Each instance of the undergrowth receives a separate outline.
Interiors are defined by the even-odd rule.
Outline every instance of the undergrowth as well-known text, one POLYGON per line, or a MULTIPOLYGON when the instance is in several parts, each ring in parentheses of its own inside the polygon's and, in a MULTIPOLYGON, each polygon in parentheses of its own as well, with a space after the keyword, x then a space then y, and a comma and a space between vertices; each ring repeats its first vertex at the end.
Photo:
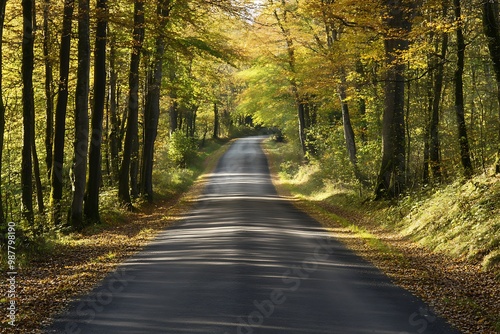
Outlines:
MULTIPOLYGON (((371 190, 363 188, 357 182, 350 182, 342 175, 347 172, 326 169, 319 163, 314 161, 304 164, 297 158, 299 154, 290 145, 267 141, 266 146, 279 173, 280 182, 293 196, 307 201, 340 207, 344 210, 365 216, 379 226, 396 232, 433 251, 441 252, 453 257, 465 259, 482 264, 484 270, 500 271, 500 178, 484 174, 475 176, 470 180, 460 180, 450 184, 438 186, 411 193, 395 201, 371 201, 371 190)), ((356 227, 351 226, 351 230, 355 232, 356 227)))
MULTIPOLYGON (((132 213, 120 206, 117 200, 117 189, 113 187, 103 187, 100 193, 100 207, 101 223, 89 226, 77 233, 58 227, 49 226, 46 222, 37 222, 36 228, 20 224, 16 225, 16 265, 20 268, 29 266, 32 262, 57 253, 61 247, 76 247, 83 241, 88 242, 88 237, 129 222, 132 213)), ((160 148, 153 173, 155 197, 155 203, 173 200, 188 190, 203 172, 217 161, 224 151, 223 147, 229 140, 209 140, 194 153, 191 145, 185 153, 188 160, 183 161, 178 155, 168 155, 169 147, 160 148), (179 162, 188 164, 179 165, 179 162)), ((7 269, 7 252, 4 248, 6 244, 2 242, 0 246, 0 268, 7 269)), ((141 197, 134 199, 134 207, 139 211, 149 204, 141 197)))

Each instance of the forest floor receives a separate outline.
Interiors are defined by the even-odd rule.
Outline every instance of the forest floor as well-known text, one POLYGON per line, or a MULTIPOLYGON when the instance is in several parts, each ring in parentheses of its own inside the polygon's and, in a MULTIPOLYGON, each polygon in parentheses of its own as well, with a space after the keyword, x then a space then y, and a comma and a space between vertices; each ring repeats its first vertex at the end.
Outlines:
MULTIPOLYGON (((421 310, 422 315, 426 315, 429 322, 434 321, 433 313, 442 316, 463 333, 500 333, 500 274, 493 270, 485 271, 482 262, 473 258, 455 257, 439 251, 434 251, 401 234, 397 230, 378 223, 380 215, 376 217, 362 205, 357 208, 341 206, 333 200, 317 199, 308 192, 308 185, 283 175, 280 171, 280 160, 284 158, 276 146, 268 143, 264 147, 270 163, 270 168, 274 177, 273 181, 280 195, 292 199, 295 206, 306 212, 331 231, 332 236, 341 241, 348 247, 375 265, 391 278, 393 282, 411 292, 426 302, 433 310, 421 310)), ((421 322, 421 333, 427 327, 428 323, 421 322)), ((321 197, 329 197, 323 193, 321 197)))
MULTIPOLYGON (((41 333, 44 327, 49 324, 54 316, 64 311, 72 300, 89 292, 104 278, 126 259, 139 251, 161 231, 175 223, 189 210, 204 188, 205 178, 201 175, 188 190, 153 204, 143 204, 138 207, 136 212, 121 212, 120 216, 112 222, 86 229, 84 232, 61 236, 47 253, 31 260, 18 269, 18 274, 16 278, 17 310, 15 326, 11 326, 2 311, 0 333, 24 334, 41 333)), ((202 175, 208 175, 216 166, 218 160, 229 146, 226 144, 217 149, 218 145, 214 145, 215 151, 208 152, 202 167, 203 171, 202 175)), ((0 284, 0 302, 2 310, 7 310, 7 282, 4 278, 0 284)))

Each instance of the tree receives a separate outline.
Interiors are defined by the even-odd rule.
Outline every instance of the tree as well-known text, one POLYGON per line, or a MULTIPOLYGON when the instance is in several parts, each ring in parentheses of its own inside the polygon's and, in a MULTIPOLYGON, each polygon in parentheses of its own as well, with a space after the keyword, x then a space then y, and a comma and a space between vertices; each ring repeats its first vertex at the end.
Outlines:
POLYGON ((144 40, 144 0, 135 0, 134 5, 134 25, 130 66, 129 79, 129 93, 128 106, 127 129, 125 138, 122 162, 119 175, 119 191, 118 196, 120 201, 128 208, 132 208, 130 192, 130 167, 134 148, 138 139, 138 117, 139 103, 138 99, 139 85, 139 68, 142 48, 144 40))
POLYGON ((66 124, 66 116, 68 97, 68 89, 70 62, 71 36, 73 14, 74 8, 74 0, 65 0, 64 6, 60 53, 59 57, 60 67, 60 73, 58 87, 58 96, 55 113, 54 139, 53 144, 53 153, 51 179, 51 201, 53 221, 55 225, 60 225, 62 221, 61 202, 63 194, 63 175, 64 151, 66 124))
POLYGON ((455 92, 455 110, 458 128, 458 139, 460 150, 460 155, 465 177, 470 178, 473 173, 473 168, 470 156, 470 150, 465 117, 464 97, 463 88, 463 80, 465 56, 465 50, 466 46, 462 27, 461 0, 453 0, 454 6, 455 19, 458 25, 456 30, 457 46, 457 63, 454 75, 455 92))
POLYGON ((80 228, 84 225, 83 206, 85 193, 87 166, 89 127, 88 121, 89 93, 90 57, 90 50, 89 13, 90 9, 88 0, 79 0, 78 5, 78 61, 75 112, 75 133, 73 171, 73 195, 71 211, 71 225, 76 228, 80 228))
MULTIPOLYGON (((442 173, 441 166, 440 152, 439 121, 440 105, 442 94, 444 78, 444 67, 447 53, 449 36, 447 32, 442 33, 440 52, 434 82, 432 102, 432 110, 430 126, 430 166, 433 173, 433 177, 438 181, 440 181, 442 173)), ((446 17, 447 9, 447 1, 445 0, 443 6, 443 13, 446 17)))
POLYGON ((157 30, 156 45, 153 64, 153 69, 148 88, 146 107, 144 114, 144 139, 142 159, 142 173, 141 178, 142 192, 150 203, 153 199, 153 181, 152 177, 154 156, 154 146, 158 129, 158 124, 160 113, 160 107, 161 87, 163 75, 163 63, 165 51, 165 35, 171 8, 170 0, 158 0, 157 9, 157 17, 159 22, 157 30))
POLYGON ((32 171, 33 167, 32 160, 32 149, 34 140, 33 136, 34 132, 33 116, 34 112, 33 81, 34 47, 33 22, 33 12, 34 4, 32 0, 22 0, 23 16, 22 67, 21 72, 22 72, 23 92, 22 98, 23 106, 23 138, 22 157, 21 176, 22 198, 22 209, 23 217, 27 220, 30 225, 34 222, 32 190, 32 171))
POLYGON ((99 190, 101 183, 101 156, 102 128, 106 91, 106 59, 107 29, 108 15, 107 0, 98 0, 96 4, 96 15, 97 19, 96 36, 94 54, 94 103, 91 120, 92 135, 89 150, 89 172, 85 194, 84 209, 85 219, 90 223, 95 223, 100 222, 99 205, 99 190))
POLYGON ((297 110, 299 129, 299 138, 304 156, 307 154, 306 137, 306 116, 305 114, 306 102, 301 95, 299 90, 299 86, 295 77, 296 75, 296 62, 295 47, 290 30, 287 25, 289 20, 290 10, 286 0, 281 0, 281 7, 274 9, 273 13, 286 44, 287 58, 290 73, 289 78, 293 96, 296 104, 297 110))
MULTIPOLYGON (((446 31, 438 32, 438 37, 434 40, 436 33, 432 30, 430 43, 435 42, 434 51, 434 55, 429 55, 428 68, 428 104, 429 122, 426 128, 426 133, 424 153, 424 162, 423 181, 425 185, 430 181, 429 170, 431 170, 433 178, 437 182, 441 182, 442 173, 442 169, 440 153, 440 137, 439 133, 440 113, 440 106, 444 82, 446 56, 447 56, 449 37, 449 33, 446 31)), ((448 0, 442 0, 442 14, 444 20, 447 17, 449 2, 448 0)))
POLYGON ((118 181, 119 169, 119 161, 120 137, 120 126, 118 116, 117 92, 118 84, 118 75, 116 67, 116 60, 117 56, 116 51, 116 42, 114 39, 113 34, 110 34, 110 40, 109 65, 110 69, 109 86, 109 121, 111 126, 111 130, 109 136, 109 143, 111 166, 111 175, 113 182, 118 181))
POLYGON ((499 111, 497 128, 498 132, 497 145, 497 156, 495 164, 495 172, 500 174, 500 30, 499 13, 498 0, 490 0, 486 1, 483 1, 482 9, 483 19, 483 27, 484 33, 488 39, 488 47, 494 70, 497 86, 497 96, 499 111))
POLYGON ((45 87, 46 109, 46 124, 45 143, 46 155, 45 160, 47 169, 47 173, 49 180, 51 177, 52 163, 52 159, 53 151, 52 153, 53 141, 53 119, 54 115, 53 90, 53 69, 51 57, 51 47, 52 41, 49 29, 49 22, 50 0, 44 0, 43 5, 43 51, 45 70, 45 87))
POLYGON ((387 67, 384 85, 384 109, 382 131, 382 160, 375 191, 377 198, 398 196, 405 190, 406 184, 405 125, 404 101, 405 93, 405 80, 404 76, 405 64, 398 58, 399 54, 408 48, 409 43, 406 36, 411 27, 408 14, 409 8, 405 8, 400 2, 384 1, 386 11, 384 20, 387 27, 384 43, 387 67))

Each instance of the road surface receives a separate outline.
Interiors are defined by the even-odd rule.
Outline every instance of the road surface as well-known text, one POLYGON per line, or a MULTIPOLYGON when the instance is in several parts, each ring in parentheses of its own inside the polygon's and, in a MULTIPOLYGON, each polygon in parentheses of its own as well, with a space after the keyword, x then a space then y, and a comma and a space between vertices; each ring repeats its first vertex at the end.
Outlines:
POLYGON ((286 200, 278 196, 272 184, 266 159, 260 147, 261 138, 245 138, 235 142, 221 159, 215 172, 210 176, 207 188, 195 207, 179 224, 165 231, 143 251, 123 264, 89 295, 72 303, 68 312, 58 317, 46 333, 114 334, 151 333, 253 334, 376 333, 456 333, 423 303, 406 291, 394 285, 378 270, 329 237, 316 221, 298 210, 286 200))

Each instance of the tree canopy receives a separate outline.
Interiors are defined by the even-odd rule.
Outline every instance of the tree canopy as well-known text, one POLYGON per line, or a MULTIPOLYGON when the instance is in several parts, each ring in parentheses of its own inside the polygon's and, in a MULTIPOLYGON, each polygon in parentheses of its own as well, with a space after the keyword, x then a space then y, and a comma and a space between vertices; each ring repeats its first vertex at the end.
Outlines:
MULTIPOLYGON (((105 189, 111 190, 122 205, 132 210, 137 198, 153 199, 158 155, 169 145, 168 154, 177 156, 173 148, 194 150, 207 139, 234 136, 249 128, 271 128, 296 148, 302 163, 321 165, 325 178, 363 186, 378 199, 399 197, 404 192, 484 172, 499 173, 500 131, 500 27, 497 1, 428 0, 424 1, 346 0, 226 0, 212 1, 190 0, 124 1, 89 0, 43 1, 23 1, 22 9, 15 2, 1 1, 0 150, 1 187, 0 218, 4 227, 7 220, 22 220, 35 235, 58 224, 78 229, 100 220, 99 194, 105 189)), ((178 168, 186 168, 186 160, 182 153, 175 160, 178 168)))

